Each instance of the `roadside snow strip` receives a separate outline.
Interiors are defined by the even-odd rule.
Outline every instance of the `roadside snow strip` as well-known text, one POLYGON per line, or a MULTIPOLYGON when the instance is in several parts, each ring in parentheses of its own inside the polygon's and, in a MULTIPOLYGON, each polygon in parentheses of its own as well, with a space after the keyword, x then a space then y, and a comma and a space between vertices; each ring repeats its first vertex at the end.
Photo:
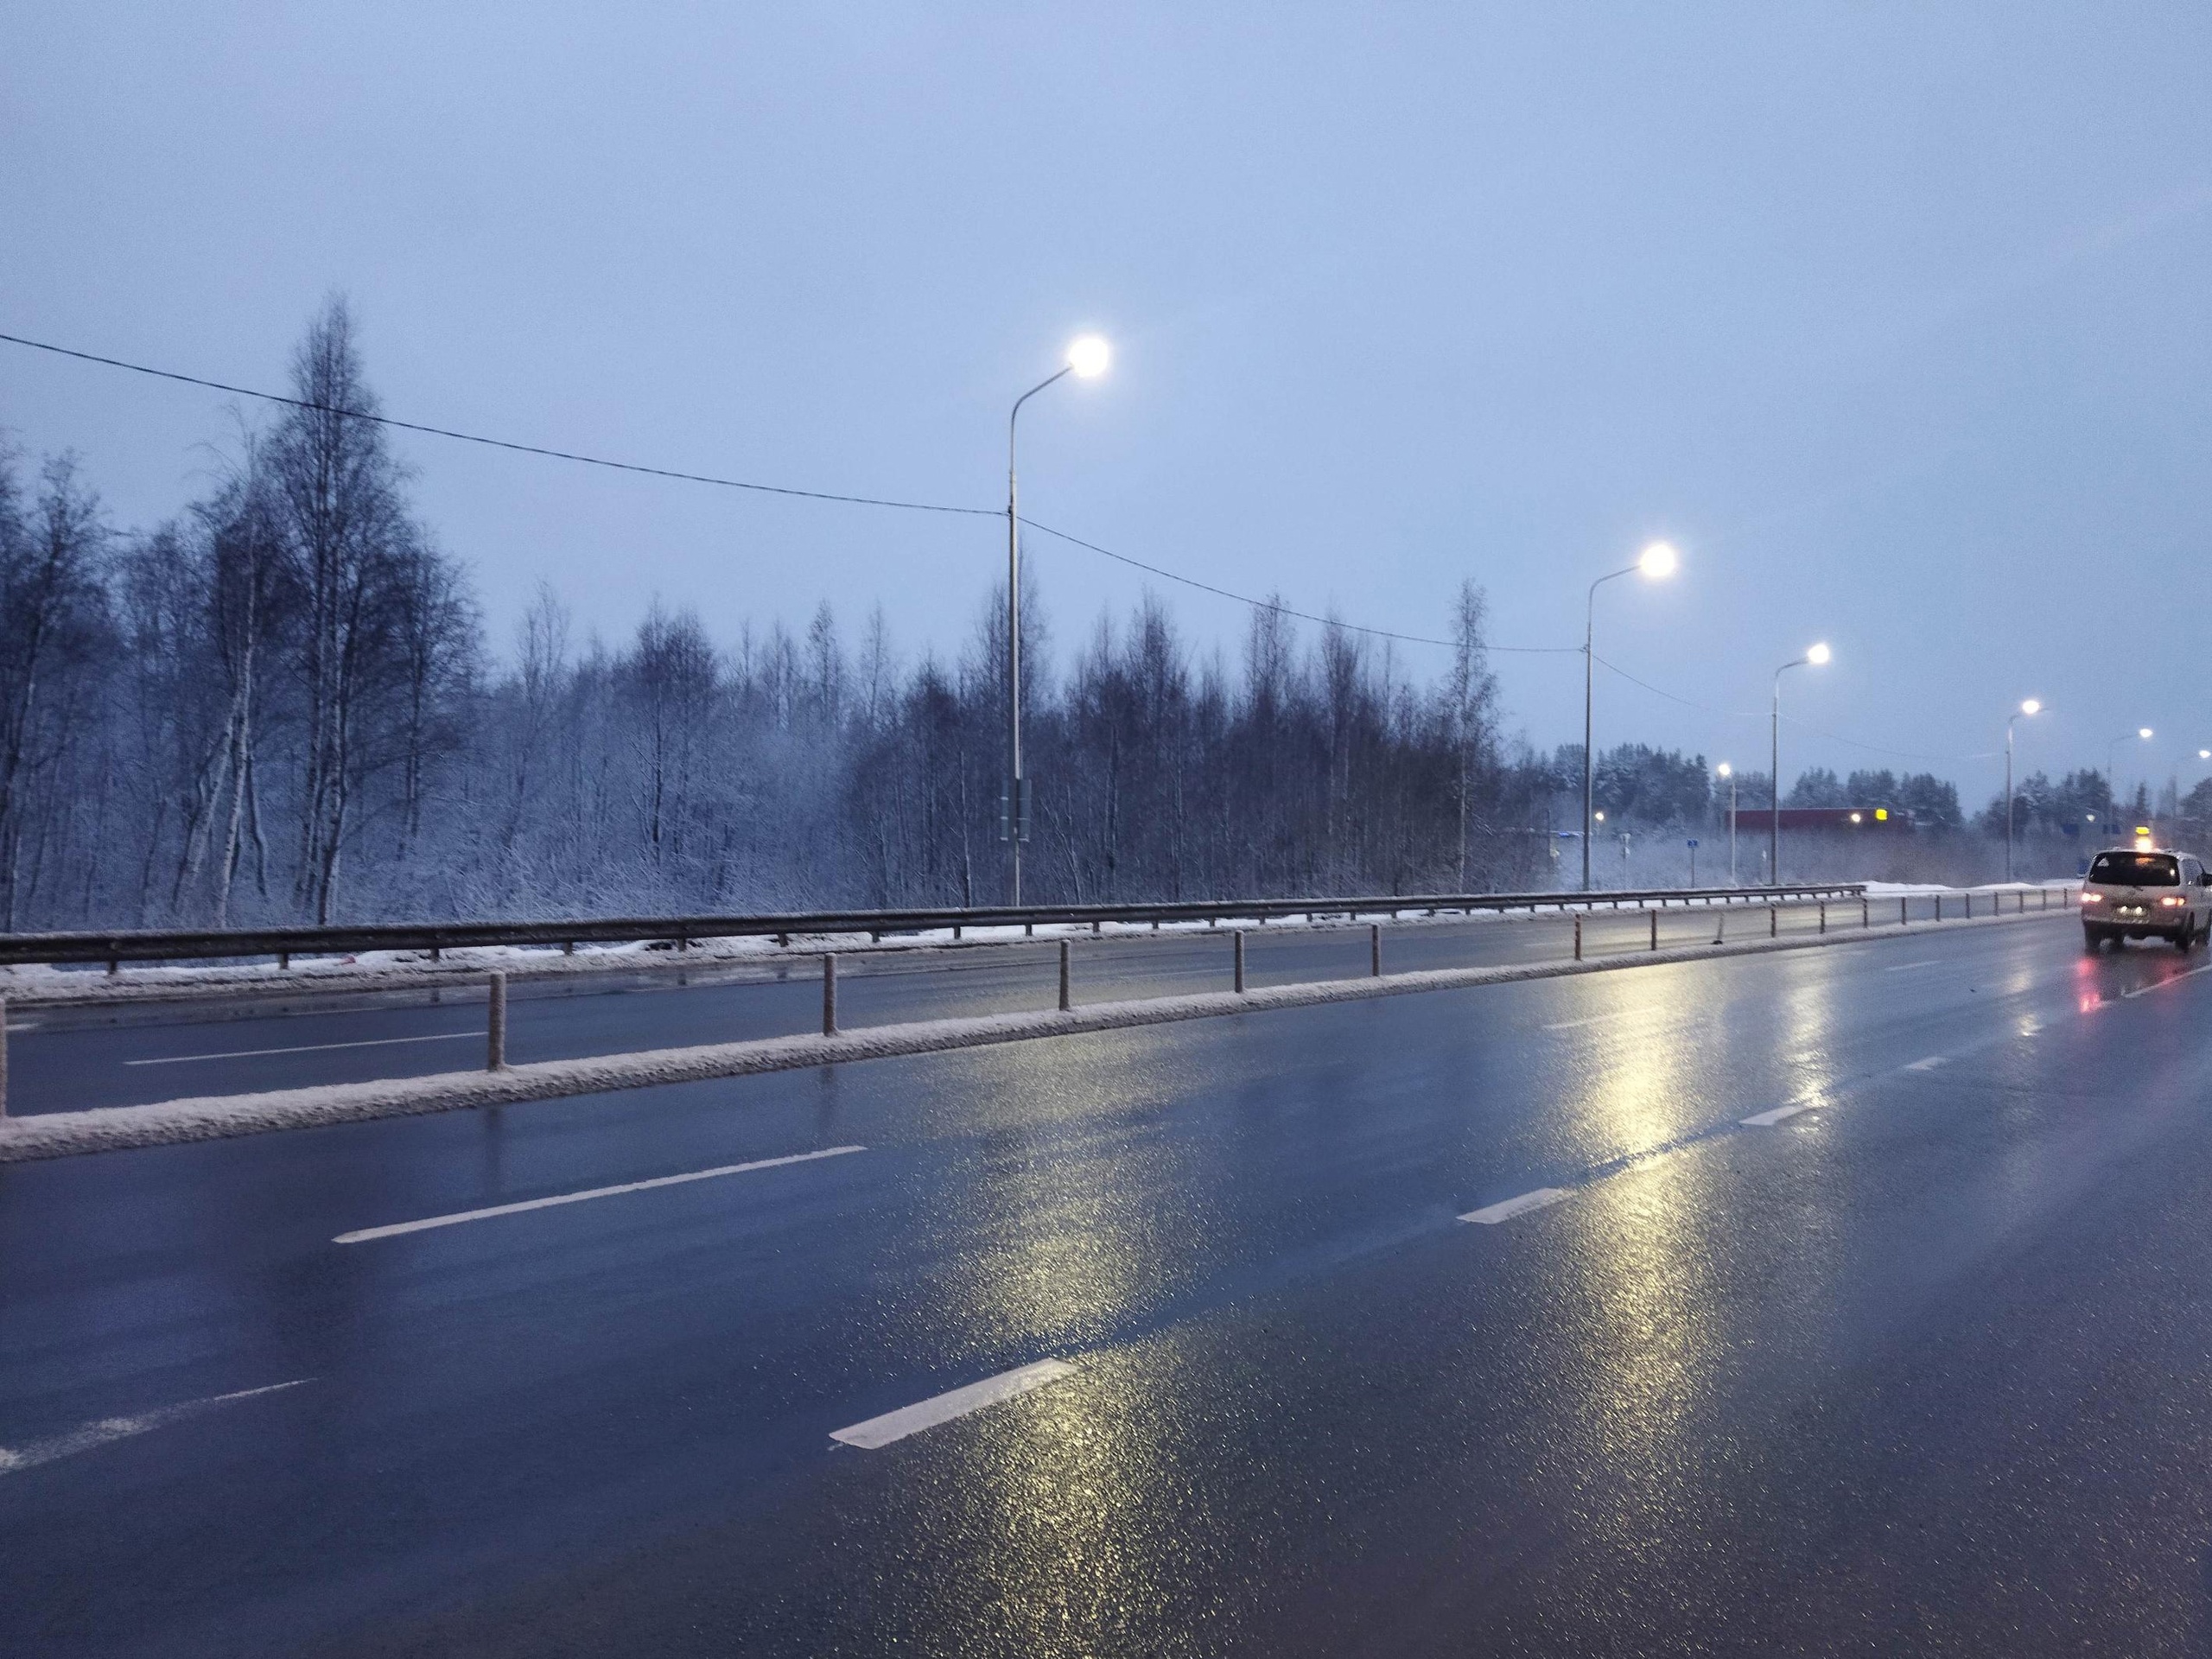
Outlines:
POLYGON ((671 1084, 1243 1014, 1834 945, 1923 938, 1931 933, 2072 918, 2071 910, 1917 924, 1907 928, 1840 929, 1827 934, 1620 953, 1586 960, 1413 972, 1225 992, 1101 1002, 1067 1011, 1027 1012, 864 1027, 834 1036, 801 1035, 523 1065, 499 1072, 472 1071, 0 1119, 0 1164, 671 1084))

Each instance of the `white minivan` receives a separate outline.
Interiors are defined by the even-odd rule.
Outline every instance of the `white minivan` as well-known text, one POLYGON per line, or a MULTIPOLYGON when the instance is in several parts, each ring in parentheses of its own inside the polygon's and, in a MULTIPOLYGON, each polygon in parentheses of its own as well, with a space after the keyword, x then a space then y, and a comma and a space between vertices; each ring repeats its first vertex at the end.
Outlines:
POLYGON ((2080 906, 2086 949, 2092 953, 2109 939, 2116 947, 2127 938, 2161 938, 2185 951, 2212 933, 2212 876, 2199 858, 2183 853, 2140 848, 2101 851, 2092 861, 2081 892, 2080 906))

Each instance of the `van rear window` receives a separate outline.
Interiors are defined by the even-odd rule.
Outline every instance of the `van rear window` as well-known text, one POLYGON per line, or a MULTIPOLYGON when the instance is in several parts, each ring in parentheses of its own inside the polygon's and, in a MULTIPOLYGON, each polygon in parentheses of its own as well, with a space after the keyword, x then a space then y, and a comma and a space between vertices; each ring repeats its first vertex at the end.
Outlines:
POLYGON ((2180 886, 2177 860, 2168 855, 2108 852, 2099 855, 2093 862, 2088 879, 2094 882, 2145 887, 2180 886))

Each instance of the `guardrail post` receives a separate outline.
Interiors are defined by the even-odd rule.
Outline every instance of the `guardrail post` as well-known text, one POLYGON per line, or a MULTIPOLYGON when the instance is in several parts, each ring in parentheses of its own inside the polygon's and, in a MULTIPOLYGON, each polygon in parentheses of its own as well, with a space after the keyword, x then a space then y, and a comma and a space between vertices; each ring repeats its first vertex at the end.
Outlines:
POLYGON ((112 957, 107 963, 106 972, 109 976, 116 976, 119 971, 119 960, 112 957))
POLYGON ((504 970, 494 970, 489 976, 487 1014, 487 1033, 486 1071, 498 1072, 506 1069, 507 978, 504 970))
POLYGON ((1770 921, 1770 938, 1778 938, 1778 906, 1769 906, 1770 921))
POLYGON ((1246 992, 1245 957, 1245 941, 1243 931, 1240 929, 1233 931, 1234 988, 1236 994, 1243 995, 1246 992))
POLYGON ((1862 929, 1871 927, 1871 900, 1862 896, 1862 929))
POLYGON ((1934 919, 1939 922, 1942 919, 1942 895, 1939 893, 1934 896, 1934 919))
POLYGON ((278 964, 281 970, 289 970, 290 952, 287 950, 278 952, 278 964))
POLYGON ((829 1037, 837 1034, 838 1029, 836 957, 831 953, 825 953, 823 959, 823 1034, 829 1037))
POLYGON ((0 995, 0 1120, 7 1116, 7 1020, 6 998, 0 995))
POLYGON ((1827 930, 1827 902, 1823 900, 1818 904, 1818 931, 1824 935, 1827 930))
POLYGON ((1071 950, 1070 942, 1065 938, 1058 942, 1058 1006, 1060 1012, 1068 1012, 1071 1009, 1071 950))
POLYGON ((1578 911, 1573 917, 1573 959, 1578 962, 1583 959, 1583 913, 1578 911))
POLYGON ((1973 891, 1967 890, 1964 896, 1965 915, 1967 918, 1971 918, 1973 915, 1973 891))
POLYGON ((1649 912, 1649 948, 1656 951, 1658 947, 1658 912, 1655 910, 1649 912))
POLYGON ((1370 924, 1370 976, 1378 977, 1382 976, 1382 931, 1380 924, 1370 924))
POLYGON ((1899 899, 1899 925, 1903 927, 1909 925, 1908 898, 1901 896, 1899 899))

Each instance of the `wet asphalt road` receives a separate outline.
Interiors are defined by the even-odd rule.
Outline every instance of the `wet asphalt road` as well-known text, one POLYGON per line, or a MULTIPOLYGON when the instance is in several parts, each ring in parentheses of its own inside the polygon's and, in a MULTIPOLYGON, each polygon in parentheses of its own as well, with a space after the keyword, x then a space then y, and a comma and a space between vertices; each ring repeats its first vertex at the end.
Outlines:
POLYGON ((2198 1653, 2212 1643, 2212 1147, 2206 959, 2143 946, 2093 960, 2054 922, 1393 999, 441 1116, 0 1168, 0 1651, 45 1654, 2198 1653), (1074 1369, 1042 1388, 871 1451, 836 1443, 833 1431, 1048 1357, 1074 1369), (850 1145, 866 1151, 353 1243, 340 1233, 607 1185, 850 1145), (1567 1196, 1490 1226, 1457 1217, 1547 1187, 1567 1196))
MULTIPOLYGON (((19 1007, 11 1018, 10 1111, 22 1115, 466 1070, 483 1065, 485 993, 472 988, 374 995, 230 997, 118 1009, 19 1007)), ((798 950, 784 962, 515 982, 510 994, 508 1058, 518 1063, 784 1035, 821 1028, 820 957, 798 950)), ((840 1022, 847 1027, 1052 1007, 1057 998, 1058 944, 849 955, 841 959, 840 1022)), ((1071 977, 1076 1002, 1229 989, 1233 972, 1231 940, 1224 931, 1076 938, 1071 977)), ((1573 954, 1572 922, 1551 915, 1385 927, 1386 971, 1560 960, 1573 954)), ((1367 927, 1280 928, 1247 931, 1247 982, 1255 987, 1364 975, 1371 965, 1367 927)), ((1764 936, 1769 925, 1764 907, 1659 911, 1662 946, 1764 936)), ((1586 949, 1593 957, 1649 949, 1649 912, 1599 911, 1586 920, 1586 949)), ((1817 906, 1783 908, 1778 931, 1811 934, 1821 925, 1817 906)), ((1828 920, 1840 931, 1860 925, 1859 904, 1832 905, 1828 920)), ((1880 929, 1896 925, 1895 901, 1878 901, 1866 912, 1880 929)))

